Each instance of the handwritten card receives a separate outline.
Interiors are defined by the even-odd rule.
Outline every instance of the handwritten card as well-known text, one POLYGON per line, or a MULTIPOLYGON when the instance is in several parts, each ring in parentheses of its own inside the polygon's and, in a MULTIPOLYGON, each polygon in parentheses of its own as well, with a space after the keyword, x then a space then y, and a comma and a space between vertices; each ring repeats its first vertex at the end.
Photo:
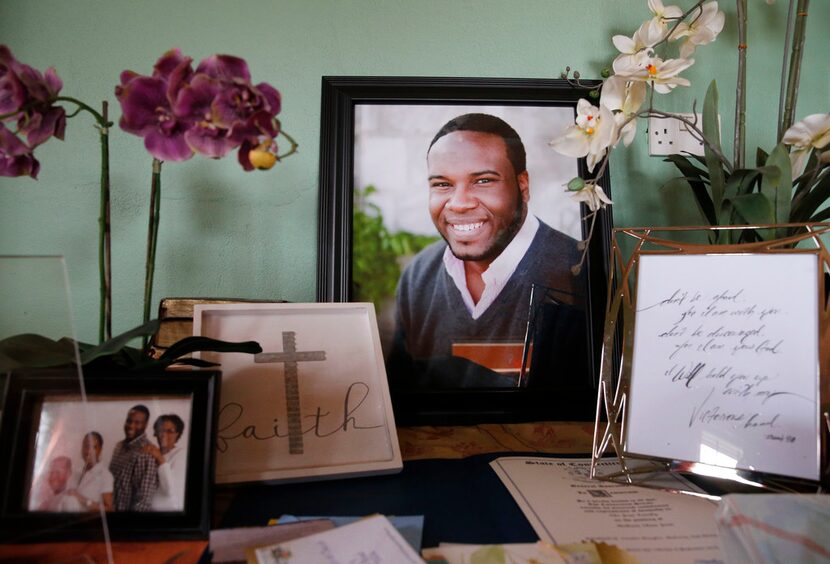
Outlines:
POLYGON ((815 480, 819 477, 818 261, 815 254, 641 255, 639 264, 630 396, 627 417, 626 450, 630 453, 744 469, 815 480))
POLYGON ((222 385, 217 427, 217 446, 216 482, 221 483, 310 479, 335 476, 343 477, 374 473, 398 472, 402 465, 374 310, 372 304, 205 304, 194 307, 194 334, 230 341, 256 340, 264 351, 255 355, 236 353, 203 353, 201 358, 221 363, 222 385))

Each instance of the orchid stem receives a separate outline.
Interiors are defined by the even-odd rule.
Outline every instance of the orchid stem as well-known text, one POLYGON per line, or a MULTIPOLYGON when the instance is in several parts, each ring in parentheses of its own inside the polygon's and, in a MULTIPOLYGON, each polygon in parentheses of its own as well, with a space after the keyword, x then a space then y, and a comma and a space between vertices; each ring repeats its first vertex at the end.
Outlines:
MULTIPOLYGON (((109 134, 108 127, 102 126, 99 129, 101 149, 100 210, 99 223, 99 258, 100 294, 99 343, 110 339, 112 335, 112 327, 111 320, 112 316, 111 233, 109 154, 109 134)), ((101 123, 108 123, 108 102, 102 101, 101 123)))
MULTIPOLYGON (((147 323, 150 319, 155 261, 156 253, 160 212, 161 188, 161 169, 162 161, 154 158, 152 165, 152 175, 149 218, 145 280, 144 303, 143 322, 147 323)), ((145 349, 147 345, 147 336, 143 339, 145 349)))
MULTIPOLYGON (((676 20, 676 21, 668 31, 658 42, 651 46, 652 49, 656 49, 660 45, 668 43, 680 24, 688 18, 695 10, 699 10, 702 13, 701 5, 707 0, 699 0, 693 5, 687 11, 677 18, 664 18, 676 20)), ((700 17, 699 13, 695 18, 695 20, 700 17)))
POLYGON ((283 159, 297 152, 298 148, 298 144, 295 139, 284 131, 280 129, 279 133, 286 138, 289 142, 291 146, 289 150, 285 153, 281 155, 277 155, 277 160, 283 159))
POLYGON ((96 120, 100 126, 105 128, 113 125, 112 122, 109 122, 106 117, 90 106, 79 100, 68 96, 57 96, 54 101, 63 101, 72 103, 91 114, 96 120))

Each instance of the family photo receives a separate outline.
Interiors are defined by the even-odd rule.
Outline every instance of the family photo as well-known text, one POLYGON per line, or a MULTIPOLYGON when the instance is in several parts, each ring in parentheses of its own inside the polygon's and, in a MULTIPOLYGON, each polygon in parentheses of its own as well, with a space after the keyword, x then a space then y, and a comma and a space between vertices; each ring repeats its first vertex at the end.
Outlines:
POLYGON ((38 414, 29 485, 27 509, 33 512, 60 512, 73 513, 106 511, 111 512, 175 512, 184 510, 189 435, 192 399, 186 396, 169 397, 151 396, 120 397, 90 396, 85 403, 79 398, 68 399, 64 396, 45 396, 38 414))
POLYGON ((535 332, 544 337, 555 330, 576 374, 584 369, 589 341, 585 324, 586 276, 571 269, 580 262, 583 227, 580 205, 566 190, 567 182, 578 175, 577 160, 557 154, 547 145, 573 118, 572 107, 528 106, 359 104, 355 109, 354 144, 354 199, 352 277, 355 299, 375 302, 390 381, 394 388, 445 388, 514 387, 520 384, 520 370, 532 361, 528 346, 535 332), (370 242, 385 239, 394 256, 379 255, 370 242))

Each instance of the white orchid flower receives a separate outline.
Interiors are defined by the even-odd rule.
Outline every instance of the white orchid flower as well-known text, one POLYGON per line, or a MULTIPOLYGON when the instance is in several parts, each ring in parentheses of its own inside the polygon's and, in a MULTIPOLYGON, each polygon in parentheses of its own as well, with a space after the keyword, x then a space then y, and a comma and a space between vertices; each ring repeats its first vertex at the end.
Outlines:
POLYGON ((580 99, 577 104, 577 116, 574 124, 567 127, 563 134, 548 143, 559 153, 576 158, 586 157, 588 170, 592 171, 605 154, 607 148, 615 142, 617 133, 614 118, 610 110, 602 105, 598 108, 592 105, 586 99, 580 99))
POLYGON ((616 74, 630 81, 639 81, 649 83, 657 93, 667 94, 677 86, 690 86, 690 81, 677 75, 694 64, 694 60, 681 58, 664 60, 654 55, 653 51, 648 50, 648 57, 640 61, 624 61, 619 59, 614 61, 613 69, 616 74))
POLYGON ((653 15, 653 20, 661 25, 665 29, 666 20, 675 19, 680 18, 683 14, 683 10, 677 6, 664 6, 662 0, 648 0, 648 6, 653 15))
POLYGON ((633 55, 650 47, 662 40, 664 34, 664 30, 652 20, 648 20, 641 25, 632 37, 621 35, 616 35, 611 38, 614 45, 622 54, 633 55))
MULTIPOLYGON (((793 180, 802 173, 812 149, 822 149, 830 145, 830 114, 812 114, 791 126, 785 133, 782 140, 785 144, 792 146, 790 156, 793 180)), ((822 162, 827 155, 827 151, 820 155, 822 162)))
POLYGON ((643 23, 634 34, 632 37, 621 35, 616 35, 611 38, 614 45, 621 53, 615 61, 615 63, 619 60, 624 65, 635 65, 640 64, 649 57, 648 52, 649 48, 659 42, 663 37, 665 32, 661 26, 652 19, 643 23))
POLYGON ((691 22, 679 24, 675 32, 678 37, 686 37, 680 48, 679 54, 681 58, 687 58, 694 53, 697 46, 708 44, 714 41, 723 28, 725 20, 725 13, 719 10, 717 1, 712 1, 702 5, 700 9, 691 14, 691 22))
POLYGON ((580 190, 572 193, 572 198, 577 201, 581 202, 585 202, 591 211, 595 211, 608 205, 613 204, 612 200, 607 196, 601 187, 593 183, 586 183, 584 187, 580 190))
POLYGON ((629 81, 615 74, 603 83, 600 104, 611 110, 619 130, 619 135, 625 146, 629 146, 636 134, 637 128, 637 120, 632 118, 639 110, 646 98, 646 87, 645 82, 629 81))

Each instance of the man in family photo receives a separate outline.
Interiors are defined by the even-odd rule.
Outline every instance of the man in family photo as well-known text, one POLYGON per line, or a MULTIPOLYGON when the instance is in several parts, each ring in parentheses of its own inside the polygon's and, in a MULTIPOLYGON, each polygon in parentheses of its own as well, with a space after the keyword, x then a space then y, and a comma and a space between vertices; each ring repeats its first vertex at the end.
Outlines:
MULTIPOLYGON (((525 148, 517 132, 502 119, 488 114, 470 113, 452 119, 437 131, 427 151, 429 214, 442 239, 417 254, 401 275, 396 294, 396 330, 388 367, 395 387, 495 387, 516 386, 518 374, 498 369, 499 360, 481 363, 457 353, 463 345, 478 345, 486 351, 500 342, 522 349, 527 329, 532 285, 556 289, 561 307, 580 306, 585 286, 584 276, 572 272, 571 267, 579 263, 581 254, 575 239, 547 225, 528 212, 530 185, 525 148)), ((584 320, 582 313, 569 319, 584 320)), ((575 332, 581 340, 585 333, 575 332)))
POLYGON ((128 412, 124 427, 125 438, 116 444, 109 466, 114 480, 113 506, 115 511, 151 511, 153 497, 158 487, 158 462, 144 447, 151 444, 145 433, 150 415, 148 408, 143 405, 135 405, 128 412))

